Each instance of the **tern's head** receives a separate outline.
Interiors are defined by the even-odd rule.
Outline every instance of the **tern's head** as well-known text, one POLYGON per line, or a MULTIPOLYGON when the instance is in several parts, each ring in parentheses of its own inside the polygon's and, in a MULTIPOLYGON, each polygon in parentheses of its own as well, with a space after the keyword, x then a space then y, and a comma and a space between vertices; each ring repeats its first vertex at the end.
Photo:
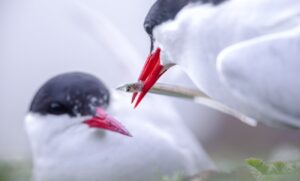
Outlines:
POLYGON ((168 21, 169 21, 173 20, 183 7, 184 7, 190 3, 197 3, 195 2, 204 3, 211 3, 215 5, 216 5, 226 0, 157 0, 152 6, 147 15, 144 21, 144 26, 145 30, 151 38, 153 35, 153 29, 162 24, 168 21))
POLYGON ((32 101, 29 112, 26 118, 26 126, 28 134, 36 134, 36 136, 42 136, 65 132, 75 128, 94 129, 99 129, 105 131, 111 131, 130 136, 129 132, 116 120, 105 112, 106 109, 109 105, 110 99, 110 95, 108 90, 100 80, 93 76, 88 74, 75 72, 77 73, 67 73, 56 76, 45 83, 37 92, 32 101))
MULTIPOLYGON (((161 42, 158 37, 155 37, 155 33, 156 29, 163 26, 166 28, 167 25, 172 27, 167 27, 172 30, 175 28, 171 22, 175 20, 178 13, 186 6, 191 3, 208 3, 216 5, 227 0, 157 0, 153 5, 149 11, 145 19, 144 24, 145 31, 146 31, 150 38, 151 42, 150 54, 147 59, 143 69, 138 79, 139 82, 143 82, 143 88, 137 99, 135 106, 136 108, 146 94, 161 76, 171 67, 177 63, 174 61, 162 46, 161 42)), ((133 102, 138 94, 134 92, 133 96, 132 101, 133 102)), ((162 37, 166 37, 165 35, 159 35, 162 37)), ((175 44, 171 41, 172 46, 175 44)), ((176 39, 176 37, 169 37, 172 38, 176 39)))

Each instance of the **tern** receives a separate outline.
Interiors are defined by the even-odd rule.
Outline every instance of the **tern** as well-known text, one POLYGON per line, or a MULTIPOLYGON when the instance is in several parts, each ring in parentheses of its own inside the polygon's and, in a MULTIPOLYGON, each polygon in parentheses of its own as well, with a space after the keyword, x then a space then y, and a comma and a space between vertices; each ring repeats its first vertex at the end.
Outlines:
POLYGON ((296 0, 169 0, 157 0, 148 13, 144 22, 144 27, 151 40, 151 52, 138 79, 143 85, 142 93, 133 93, 132 103, 137 98, 135 107, 139 104, 148 91, 167 70, 174 65, 180 66, 189 76, 198 88, 211 98, 242 114, 271 126, 300 128, 300 83, 298 79, 300 75, 300 3, 296 0))
POLYGON ((33 156, 33 181, 65 181, 69 180, 76 181, 118 181, 122 180, 139 181, 157 181, 163 176, 171 176, 176 173, 180 173, 186 176, 190 176, 205 170, 214 170, 215 166, 206 153, 183 123, 179 122, 176 116, 155 114, 153 107, 149 105, 147 111, 137 112, 131 115, 127 108, 126 102, 122 103, 122 96, 112 94, 100 80, 92 75, 79 72, 71 72, 58 75, 47 81, 37 92, 32 101, 28 114, 25 119, 25 126, 31 145, 33 156), (155 117, 160 117, 159 121, 154 121, 155 117), (123 125, 129 128, 130 132, 123 125), (117 121, 117 117, 121 122, 117 121))

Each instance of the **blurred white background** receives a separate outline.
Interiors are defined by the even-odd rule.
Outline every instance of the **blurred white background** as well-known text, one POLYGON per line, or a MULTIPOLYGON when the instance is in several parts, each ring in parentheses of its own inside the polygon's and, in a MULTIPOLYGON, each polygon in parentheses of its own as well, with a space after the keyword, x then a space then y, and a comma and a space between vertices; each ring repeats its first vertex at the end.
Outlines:
POLYGON ((1 40, 0 56, 1 62, 1 116, 0 157, 7 159, 25 157, 29 155, 27 139, 23 129, 23 118, 27 111, 31 99, 39 86, 49 78, 57 74, 68 71, 85 71, 97 75, 112 89, 119 85, 129 81, 134 81, 138 74, 149 51, 149 39, 143 29, 143 19, 153 1, 147 1, 143 2, 136 0, 130 2, 120 1, 80 1, 58 0, 40 1, 30 0, 25 2, 15 0, 11 1, 1 1, 1 7, 5 7, 1 14, 1 28, 0 32, 1 40))
MULTIPOLYGON (((25 1, 19 0, 0 0, 0 122, 0 159, 25 159, 30 157, 30 153, 27 138, 23 128, 23 118, 27 111, 31 99, 41 84, 54 75, 69 71, 83 71, 91 73, 99 77, 112 89, 124 83, 135 81, 149 51, 149 40, 143 29, 143 20, 154 0, 112 0, 108 1, 100 0, 29 0, 25 1)), ((256 128, 250 127, 228 116, 222 115, 202 106, 187 101, 161 97, 161 99, 172 101, 175 107, 181 115, 183 120, 188 124, 214 159, 219 160, 235 158, 242 159, 252 156, 264 156, 270 158, 273 153, 283 155, 282 151, 285 146, 292 147, 296 153, 294 157, 298 157, 299 146, 298 141, 300 134, 294 131, 273 129, 260 125, 256 128)), ((173 69, 160 81, 193 87, 191 81, 178 69, 173 69)), ((126 95, 130 104, 130 95, 126 95)))

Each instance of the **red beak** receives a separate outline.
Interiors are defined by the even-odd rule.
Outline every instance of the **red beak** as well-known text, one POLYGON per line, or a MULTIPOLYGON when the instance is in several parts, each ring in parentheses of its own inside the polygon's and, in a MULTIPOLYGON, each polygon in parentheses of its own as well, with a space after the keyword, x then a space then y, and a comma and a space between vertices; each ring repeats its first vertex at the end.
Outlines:
POLYGON ((98 128, 107 130, 119 133, 127 136, 132 137, 132 136, 129 132, 122 124, 112 117, 107 114, 106 113, 102 108, 97 108, 95 116, 88 120, 84 121, 85 124, 89 125, 89 127, 94 128, 98 128))
MULTIPOLYGON (((161 65, 160 60, 160 53, 161 51, 159 47, 155 52, 149 55, 146 61, 142 71, 138 79, 138 81, 143 83, 143 87, 141 92, 140 92, 135 105, 134 107, 136 108, 142 100, 147 93, 151 88, 157 81, 160 77, 162 75, 166 72, 168 68, 165 68, 165 66, 161 65)), ((133 104, 138 93, 133 93, 132 102, 133 104)))

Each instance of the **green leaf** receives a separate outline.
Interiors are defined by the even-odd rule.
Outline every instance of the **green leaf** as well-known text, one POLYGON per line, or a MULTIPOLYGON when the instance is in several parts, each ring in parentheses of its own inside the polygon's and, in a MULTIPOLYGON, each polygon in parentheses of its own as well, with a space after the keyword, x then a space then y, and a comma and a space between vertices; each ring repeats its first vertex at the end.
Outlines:
POLYGON ((285 163, 280 161, 276 162, 273 162, 275 163, 271 164, 269 172, 269 174, 283 174, 287 173, 288 167, 289 166, 285 163))
POLYGON ((182 175, 183 174, 177 173, 172 177, 163 176, 160 181, 183 181, 183 179, 182 175))
POLYGON ((253 158, 249 158, 251 159, 247 159, 246 162, 248 165, 260 174, 264 175, 268 174, 269 166, 266 164, 261 160, 253 158))

